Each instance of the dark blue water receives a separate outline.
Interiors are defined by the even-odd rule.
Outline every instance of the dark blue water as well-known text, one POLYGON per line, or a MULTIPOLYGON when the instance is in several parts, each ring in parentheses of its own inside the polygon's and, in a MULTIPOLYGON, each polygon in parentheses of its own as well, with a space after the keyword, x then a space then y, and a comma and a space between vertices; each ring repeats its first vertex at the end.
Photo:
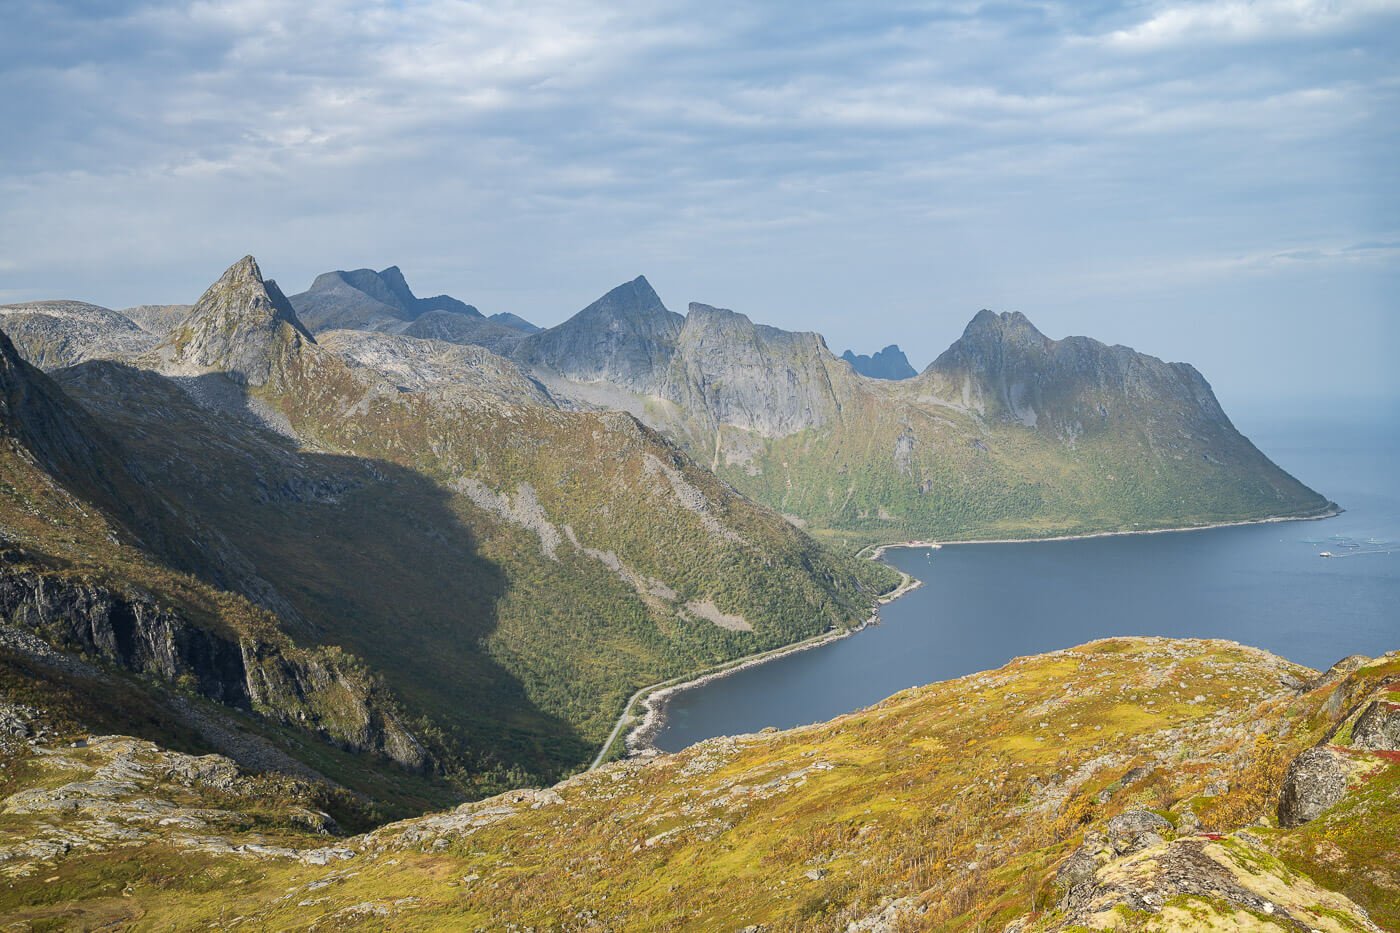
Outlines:
POLYGON ((873 703, 904 688, 1000 666, 1015 656, 1043 652, 1119 634, 1225 638, 1261 647, 1313 668, 1324 668, 1349 653, 1373 655, 1400 648, 1400 419, 1365 425, 1262 419, 1240 425, 1277 463, 1348 510, 1336 518, 1163 534, 1123 536, 1072 541, 891 550, 887 561, 925 582, 920 588, 882 609, 882 624, 827 646, 791 655, 677 695, 668 707, 668 723, 655 744, 675 751, 707 737, 817 722, 873 703), (1327 560, 1318 555, 1325 549, 1339 556, 1327 560))

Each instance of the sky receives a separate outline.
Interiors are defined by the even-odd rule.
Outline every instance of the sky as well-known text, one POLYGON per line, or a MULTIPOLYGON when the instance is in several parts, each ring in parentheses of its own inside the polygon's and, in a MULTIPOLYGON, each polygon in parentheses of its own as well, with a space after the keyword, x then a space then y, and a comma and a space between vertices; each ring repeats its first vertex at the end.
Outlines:
POLYGON ((788 329, 821 331, 835 352, 901 345, 920 369, 959 335, 978 308, 1022 311, 1052 338, 1078 333, 1198 366, 1228 403, 1400 396, 1400 0, 1208 2, 732 2, 721 0, 483 2, 338 0, 163 2, 0 0, 0 302, 69 297, 109 306, 191 301, 231 263, 248 252, 291 294, 328 269, 399 265, 419 295, 447 292, 488 312, 512 311, 545 325, 559 322, 616 284, 644 273, 672 309, 703 301, 788 329))

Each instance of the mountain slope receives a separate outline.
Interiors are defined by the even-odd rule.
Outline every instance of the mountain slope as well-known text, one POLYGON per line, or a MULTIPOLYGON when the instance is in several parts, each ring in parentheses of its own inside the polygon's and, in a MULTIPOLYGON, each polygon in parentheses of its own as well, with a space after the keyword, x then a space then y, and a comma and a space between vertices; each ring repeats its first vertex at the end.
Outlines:
POLYGON ((630 416, 559 410, 548 391, 510 362, 484 350, 384 334, 332 331, 313 339, 250 257, 232 266, 155 349, 127 364, 98 360, 55 373, 66 391, 116 442, 115 460, 132 468, 187 532, 148 543, 151 557, 233 590, 277 614, 276 628, 298 643, 365 658, 439 768, 466 793, 479 793, 510 774, 518 781, 557 776, 589 760, 632 691, 645 684, 865 620, 890 572, 873 564, 833 556, 774 513, 746 501, 630 416), (188 540, 202 560, 182 560, 174 543, 188 540))
POLYGON ((290 638, 280 620, 266 609, 226 590, 237 586, 264 597, 266 583, 236 563, 218 568, 232 553, 228 545, 178 511, 119 443, 44 375, 21 361, 6 337, 0 333, 0 478, 0 667, 23 671, 26 695, 42 700, 68 689, 80 691, 85 703, 105 703, 101 715, 110 728, 167 741, 175 737, 186 750, 219 750, 251 765, 354 787, 401 813, 453 798, 453 788, 403 769, 422 770, 427 763, 424 749, 399 719, 397 700, 351 656, 308 649, 290 638))
MULTIPOLYGON (((1396 736, 1400 656, 1353 660, 1324 676, 1229 642, 1113 639, 1010 663, 999 670, 902 692, 875 706, 814 727, 707 741, 673 756, 615 764, 544 790, 521 790, 342 840, 282 827, 273 850, 235 855, 222 846, 198 847, 200 830, 157 833, 128 815, 138 794, 176 800, 201 784, 153 781, 84 805, 146 835, 127 847, 100 852, 102 824, 85 826, 52 802, 62 794, 12 782, 0 826, 21 834, 45 819, 81 844, 39 870, 31 853, 13 855, 0 909, 13 918, 100 922, 135 917, 152 926, 193 927, 215 921, 281 929, 339 926, 490 929, 509 928, 856 930, 1139 930, 1376 931, 1400 923, 1396 736), (203 869, 155 884, 173 855, 203 869), (1338 767, 1317 784, 1299 764, 1321 757, 1338 767), (236 879, 198 898, 208 876, 236 879), (1306 821, 1295 823, 1298 798, 1310 802, 1306 821)), ((90 750, 65 753, 52 770, 76 789, 122 746, 106 739, 90 750)), ((25 775, 58 743, 48 738, 11 757, 25 775)))
POLYGON ((290 302, 308 328, 314 332, 341 328, 379 330, 394 330, 427 314, 437 312, 478 320, 485 320, 476 308, 445 294, 421 299, 414 294, 398 266, 391 266, 378 272, 368 269, 328 272, 316 277, 308 291, 291 296, 290 302))

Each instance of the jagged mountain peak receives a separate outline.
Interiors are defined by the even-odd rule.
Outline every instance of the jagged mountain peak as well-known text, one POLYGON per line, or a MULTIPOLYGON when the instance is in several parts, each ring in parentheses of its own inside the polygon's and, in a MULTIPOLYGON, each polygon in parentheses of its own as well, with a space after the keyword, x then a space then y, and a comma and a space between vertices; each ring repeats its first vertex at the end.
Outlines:
POLYGON ((997 312, 987 309, 980 309, 964 330, 963 339, 974 338, 981 335, 990 334, 1001 336, 1012 336, 1042 340, 1048 340, 1021 311, 997 312))
POLYGON ((255 259, 250 254, 232 265, 200 298, 183 322, 158 345, 155 352, 177 370, 189 372, 223 371, 250 385, 264 385, 290 356, 315 340, 299 320, 293 307, 274 280, 264 280, 255 259))
POLYGON ((843 353, 841 358, 851 365, 856 372, 863 376, 888 380, 900 380, 910 378, 918 374, 897 344, 890 344, 872 355, 856 354, 848 349, 843 353))

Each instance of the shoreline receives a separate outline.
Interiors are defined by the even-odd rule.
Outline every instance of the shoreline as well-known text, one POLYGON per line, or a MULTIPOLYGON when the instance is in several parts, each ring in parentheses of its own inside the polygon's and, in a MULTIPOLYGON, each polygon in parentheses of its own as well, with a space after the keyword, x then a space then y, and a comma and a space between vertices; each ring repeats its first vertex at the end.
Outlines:
POLYGON ((1346 510, 1334 503, 1330 503, 1326 509, 1315 514, 1280 516, 1174 527, 1093 532, 1042 537, 1012 538, 951 539, 939 541, 916 541, 894 542, 867 546, 856 554, 863 554, 866 549, 873 549, 870 559, 878 559, 888 550, 898 548, 941 548, 945 546, 995 544, 1026 544, 1093 539, 1111 537, 1195 532, 1225 528, 1303 521, 1312 521, 1328 519, 1341 514, 1346 510))
MULTIPOLYGON (((663 753, 651 743, 664 727, 666 706, 675 695, 784 656, 819 647, 851 636, 879 622, 879 608, 922 586, 924 582, 901 571, 903 579, 895 589, 879 597, 874 613, 860 625, 840 631, 823 633, 795 643, 737 659, 685 680, 671 679, 641 688, 630 698, 608 738, 587 770, 591 771, 602 765, 621 734, 624 745, 622 752, 615 760, 663 753), (640 704, 640 716, 634 715, 640 704)), ((1345 510, 1330 501, 1326 509, 1316 514, 1272 517, 1167 528, 1109 531, 1036 538, 987 539, 928 541, 918 540, 869 545, 856 553, 871 560, 880 560, 886 551, 897 548, 920 548, 939 549, 945 546, 969 544, 1027 544, 1124 536, 1190 532, 1242 526, 1320 520, 1337 516, 1345 510)))
POLYGON ((671 697, 681 692, 707 684, 735 673, 786 656, 826 645, 851 636, 879 622, 879 608, 923 585, 923 581, 901 571, 902 580, 895 589, 878 597, 875 611, 863 622, 848 629, 824 632, 795 643, 739 658, 684 680, 674 678, 641 688, 630 699, 609 737, 587 770, 593 770, 602 765, 621 732, 624 743, 623 753, 612 761, 662 752, 650 743, 665 725, 665 709, 671 697), (640 704, 641 716, 634 714, 640 704))

